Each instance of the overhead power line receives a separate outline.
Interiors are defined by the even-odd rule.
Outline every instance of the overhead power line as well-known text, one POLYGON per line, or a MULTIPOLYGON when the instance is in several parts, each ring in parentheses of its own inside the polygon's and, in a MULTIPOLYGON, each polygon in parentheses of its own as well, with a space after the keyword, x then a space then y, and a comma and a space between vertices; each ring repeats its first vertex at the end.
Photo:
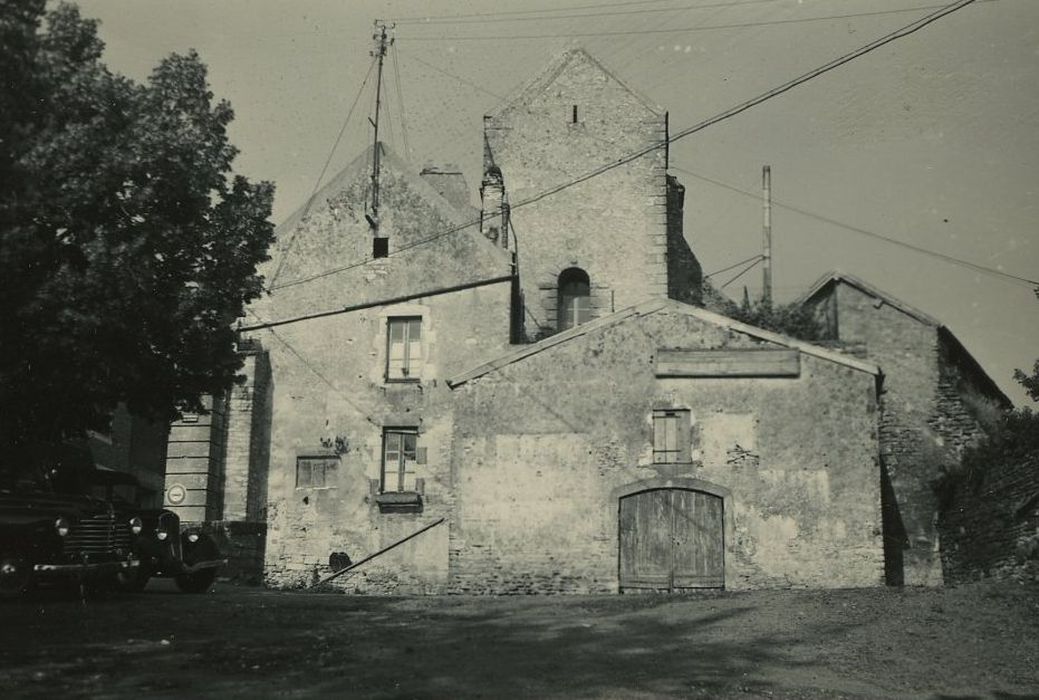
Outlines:
MULTIPOLYGON (((305 218, 311 209, 313 202, 338 146, 343 136, 375 65, 375 59, 373 59, 338 133, 319 175, 316 180, 311 194, 306 203, 301 218, 305 218)), ((280 273, 298 231, 298 227, 291 235, 282 251, 281 258, 272 275, 268 290, 272 288, 280 273)))
POLYGON ((410 56, 410 58, 427 67, 459 82, 500 100, 505 99, 505 97, 496 93, 490 91, 482 87, 475 83, 434 65, 416 56, 410 56))
MULTIPOLYGON (((441 24, 473 24, 515 22, 539 22, 579 18, 596 18, 614 16, 641 15, 657 13, 713 9, 779 2, 781 0, 732 0, 725 2, 703 3, 686 3, 679 5, 660 8, 647 8, 632 10, 559 14, 554 13, 585 9, 595 9, 599 7, 620 7, 631 3, 622 3, 592 6, 520 11, 524 14, 533 16, 515 16, 515 13, 483 13, 464 15, 442 15, 434 17, 396 20, 399 25, 417 24, 426 26, 441 24)), ((657 3, 663 0, 653 0, 657 3)))
POLYGON ((519 10, 472 13, 465 14, 416 16, 396 18, 388 20, 397 23, 419 23, 431 20, 449 20, 474 17, 505 16, 513 16, 559 12, 568 12, 586 9, 594 9, 652 5, 664 2, 674 2, 674 0, 631 0, 622 2, 600 3, 570 6, 559 6, 552 8, 543 8, 519 10))
POLYGON ((731 270, 735 268, 751 262, 757 262, 760 258, 765 257, 761 254, 757 254, 726 267, 704 276, 704 279, 708 279, 715 276, 731 270))
POLYGON ((660 29, 572 32, 531 34, 461 35, 421 36, 409 36, 401 37, 411 41, 485 41, 530 40, 564 38, 580 38, 685 33, 805 23, 859 18, 916 12, 947 7, 943 5, 924 5, 915 7, 811 17, 709 25, 660 29))
MULTIPOLYGON (((796 205, 780 201, 772 198, 772 205, 834 226, 919 253, 979 272, 1030 285, 1039 285, 1039 281, 1022 277, 943 253, 912 244, 810 211, 796 205)), ((738 187, 697 173, 672 163, 671 168, 701 180, 760 201, 761 195, 738 187)))
MULTIPOLYGON (((676 133, 670 137, 628 154, 578 177, 511 204, 512 211, 534 203, 582 183, 665 147, 669 144, 737 115, 898 39, 910 35, 943 17, 972 4, 976 0, 958 0, 935 12, 918 19, 903 27, 761 94, 676 133)), ((428 243, 481 223, 479 218, 454 226, 391 252, 390 256, 428 243)), ((280 285, 270 287, 269 291, 301 284, 364 265, 370 262, 369 258, 280 285)))
POLYGON ((758 256, 757 258, 738 273, 720 286, 718 290, 723 290, 732 283, 744 275, 761 262, 764 258, 764 256, 758 256))

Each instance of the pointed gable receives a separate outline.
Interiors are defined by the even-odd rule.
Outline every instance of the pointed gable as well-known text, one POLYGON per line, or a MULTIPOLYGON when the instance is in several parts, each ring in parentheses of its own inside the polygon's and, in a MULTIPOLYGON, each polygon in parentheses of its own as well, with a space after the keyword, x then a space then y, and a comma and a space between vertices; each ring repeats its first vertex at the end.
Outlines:
MULTIPOLYGON (((490 116, 494 119, 508 117, 509 113, 518 110, 538 111, 539 102, 552 101, 575 92, 578 87, 584 95, 586 86, 595 86, 599 95, 599 101, 608 104, 641 106, 646 118, 663 116, 661 110, 624 82, 595 58, 582 48, 572 48, 558 55, 535 77, 508 97, 497 111, 490 116)), ((581 117, 581 105, 578 103, 578 121, 581 117)))
POLYGON ((359 304, 510 275, 510 255, 479 234, 479 213, 471 207, 460 207, 447 200, 396 154, 381 144, 380 233, 389 238, 389 257, 372 259, 372 232, 365 216, 370 206, 372 148, 367 149, 336 175, 313 197, 309 207, 302 205, 277 229, 278 243, 265 272, 272 295, 254 305, 254 310, 264 310, 267 319, 359 304))

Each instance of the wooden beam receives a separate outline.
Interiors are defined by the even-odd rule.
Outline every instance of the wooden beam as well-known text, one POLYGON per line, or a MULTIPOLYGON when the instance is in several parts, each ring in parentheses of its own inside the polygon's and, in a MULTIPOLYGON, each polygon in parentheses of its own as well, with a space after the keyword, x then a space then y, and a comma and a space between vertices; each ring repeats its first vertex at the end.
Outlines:
POLYGON ((798 377, 800 373, 800 352, 796 349, 749 349, 679 350, 659 349, 655 359, 655 372, 657 377, 798 377))

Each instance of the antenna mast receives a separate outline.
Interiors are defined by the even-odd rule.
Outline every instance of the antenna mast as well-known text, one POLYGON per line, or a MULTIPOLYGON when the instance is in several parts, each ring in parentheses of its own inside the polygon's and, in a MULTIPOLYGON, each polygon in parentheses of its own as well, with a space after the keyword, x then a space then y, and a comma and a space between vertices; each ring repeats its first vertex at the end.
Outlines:
POLYGON ((379 124, 381 105, 381 86, 384 60, 387 49, 393 42, 393 38, 388 37, 386 24, 380 20, 375 20, 376 32, 373 37, 377 44, 371 53, 378 61, 376 92, 376 103, 374 119, 368 119, 374 128, 372 173, 371 177, 372 187, 372 198, 371 211, 366 217, 373 233, 373 257, 386 257, 388 253, 388 239, 380 235, 379 223, 380 165, 379 124))
POLYGON ((771 227, 771 171, 769 165, 764 165, 762 171, 763 205, 763 252, 762 256, 763 268, 763 279, 762 300, 765 305, 772 305, 772 260, 771 227))

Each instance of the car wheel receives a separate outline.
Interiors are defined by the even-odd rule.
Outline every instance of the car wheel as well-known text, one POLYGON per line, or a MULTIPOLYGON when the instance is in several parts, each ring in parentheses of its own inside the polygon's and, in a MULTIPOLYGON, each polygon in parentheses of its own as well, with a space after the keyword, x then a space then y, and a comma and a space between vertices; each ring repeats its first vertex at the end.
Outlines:
POLYGON ((10 554, 2 554, 0 558, 0 598, 13 598, 19 596, 31 587, 33 576, 33 568, 31 563, 26 557, 10 554))
POLYGON ((175 582, 179 590, 188 593, 203 593, 207 591, 213 583, 216 577, 217 572, 216 568, 207 568, 188 574, 182 574, 175 577, 175 582))

